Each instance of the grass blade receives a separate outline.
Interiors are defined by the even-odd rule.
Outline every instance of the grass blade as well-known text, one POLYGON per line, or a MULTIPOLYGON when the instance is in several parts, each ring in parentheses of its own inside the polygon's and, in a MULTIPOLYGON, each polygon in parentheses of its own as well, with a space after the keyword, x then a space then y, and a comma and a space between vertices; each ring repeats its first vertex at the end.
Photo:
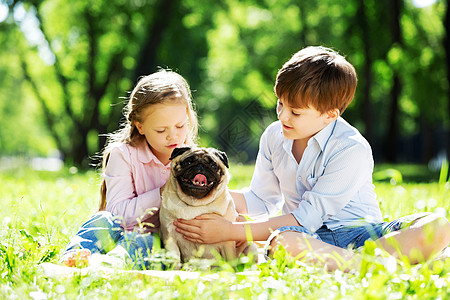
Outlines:
POLYGON ((441 167, 439 179, 439 184, 442 185, 446 183, 448 175, 449 169, 449 163, 447 159, 443 160, 441 167))

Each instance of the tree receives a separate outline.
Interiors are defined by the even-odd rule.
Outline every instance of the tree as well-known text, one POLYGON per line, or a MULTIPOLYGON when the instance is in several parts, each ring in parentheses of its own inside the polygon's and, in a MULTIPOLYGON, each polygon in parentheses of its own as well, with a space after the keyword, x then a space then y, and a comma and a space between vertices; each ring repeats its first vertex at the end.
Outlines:
MULTIPOLYGON (((445 76, 444 52, 441 39, 444 31, 439 19, 446 17, 444 24, 448 34, 448 6, 439 1, 429 9, 419 10, 406 1, 373 0, 337 2, 333 1, 255 0, 207 2, 190 0, 104 1, 35 0, 22 2, 8 1, 10 8, 9 23, 0 22, 0 26, 9 26, 7 32, 0 32, 0 39, 8 39, 3 45, 6 50, 0 61, 0 72, 6 72, 17 58, 28 88, 18 88, 26 99, 30 88, 40 105, 45 126, 67 161, 83 166, 103 146, 104 134, 116 130, 121 117, 122 101, 140 76, 154 72, 159 67, 173 68, 189 80, 199 113, 201 145, 219 147, 241 162, 255 159, 259 137, 266 126, 276 119, 275 108, 276 99, 273 88, 277 71, 297 50, 310 45, 322 45, 338 50, 355 66, 359 79, 355 99, 344 113, 344 118, 359 129, 373 145, 375 157, 392 161, 405 158, 400 147, 421 134, 424 146, 421 154, 427 161, 440 147, 433 136, 445 126, 449 113, 442 113, 450 104, 448 90, 449 66, 445 76), (29 37, 30 28, 36 33, 34 39, 29 37)), ((448 58, 450 54, 448 38, 444 42, 448 58)))
MULTIPOLYGON (((117 99, 132 88, 138 77, 156 71, 158 66, 167 67, 169 59, 161 59, 161 50, 165 34, 171 30, 170 25, 176 21, 176 27, 180 29, 179 1, 173 0, 138 1, 69 1, 59 0, 52 1, 35 0, 26 2, 12 2, 11 10, 23 9, 27 11, 22 19, 15 22, 26 35, 25 22, 36 22, 37 31, 42 37, 36 47, 22 47, 20 54, 22 70, 44 112, 45 121, 56 144, 66 161, 70 161, 79 166, 87 166, 89 160, 102 146, 105 140, 104 134, 116 130, 121 116, 122 102, 117 99), (42 62, 42 50, 51 58, 46 65, 42 62)), ((175 52, 170 57, 178 56, 175 52)))

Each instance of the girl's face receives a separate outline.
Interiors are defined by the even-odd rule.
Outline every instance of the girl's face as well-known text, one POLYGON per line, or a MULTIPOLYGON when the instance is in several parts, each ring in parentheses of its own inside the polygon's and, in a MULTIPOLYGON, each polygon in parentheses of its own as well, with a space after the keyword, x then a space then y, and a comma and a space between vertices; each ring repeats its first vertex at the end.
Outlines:
POLYGON ((142 122, 135 121, 135 124, 140 134, 144 135, 154 155, 165 165, 169 163, 169 159, 174 148, 180 147, 185 143, 188 131, 188 121, 187 108, 184 103, 164 103, 154 104, 144 109, 142 116, 142 122))

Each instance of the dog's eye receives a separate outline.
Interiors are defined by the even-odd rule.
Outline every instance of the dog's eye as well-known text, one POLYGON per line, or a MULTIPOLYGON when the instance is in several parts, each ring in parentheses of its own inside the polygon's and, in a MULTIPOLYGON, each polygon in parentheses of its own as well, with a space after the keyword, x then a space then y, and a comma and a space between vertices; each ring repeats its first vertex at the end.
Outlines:
POLYGON ((218 166, 216 162, 212 161, 209 163, 209 164, 211 168, 216 169, 218 169, 218 166))
POLYGON ((191 158, 189 158, 187 159, 182 162, 182 166, 185 167, 191 165, 193 163, 193 159, 191 158))

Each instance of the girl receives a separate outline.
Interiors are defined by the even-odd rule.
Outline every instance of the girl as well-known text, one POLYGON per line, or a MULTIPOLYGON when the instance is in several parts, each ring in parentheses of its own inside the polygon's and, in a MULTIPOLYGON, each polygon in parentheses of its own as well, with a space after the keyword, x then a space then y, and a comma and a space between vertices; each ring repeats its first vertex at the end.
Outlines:
POLYGON ((197 136, 197 117, 193 107, 189 86, 183 77, 172 71, 162 70, 141 78, 132 92, 124 112, 126 120, 121 129, 110 135, 103 153, 103 178, 99 212, 93 215, 70 241, 62 257, 62 263, 67 266, 83 265, 92 259, 91 253, 108 254, 108 256, 95 255, 106 262, 123 264, 123 259, 130 258, 140 267, 146 266, 143 258, 150 253, 153 243, 152 233, 156 231, 159 225, 158 213, 161 203, 161 189, 169 175, 171 154, 174 148, 195 143, 197 136))

